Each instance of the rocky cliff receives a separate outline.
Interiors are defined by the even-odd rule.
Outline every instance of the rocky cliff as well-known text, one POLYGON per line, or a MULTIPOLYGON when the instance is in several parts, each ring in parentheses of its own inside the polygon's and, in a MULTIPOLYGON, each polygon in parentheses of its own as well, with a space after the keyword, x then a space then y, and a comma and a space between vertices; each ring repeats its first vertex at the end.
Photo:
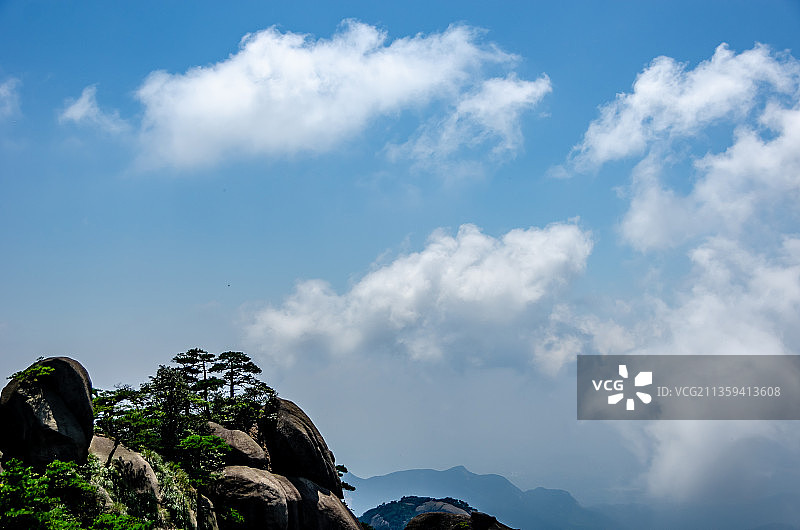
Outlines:
MULTIPOLYGON (((209 431, 230 446, 225 467, 207 490, 199 492, 185 523, 188 528, 203 530, 280 529, 291 530, 356 530, 361 528, 356 518, 341 501, 342 486, 335 468, 333 455, 311 420, 296 404, 286 400, 278 400, 276 411, 247 432, 227 429, 217 424, 209 424, 209 431), (229 514, 233 508, 237 518, 217 517, 224 511, 229 514)), ((160 505, 167 502, 164 490, 168 485, 159 483, 159 476, 143 456, 107 438, 93 435, 92 385, 88 373, 80 363, 64 356, 40 360, 5 387, 0 398, 0 457, 4 463, 15 458, 39 471, 55 460, 85 463, 90 453, 103 462, 111 458, 136 479, 137 495, 160 505)), ((99 496, 102 501, 103 487, 98 486, 99 496)))

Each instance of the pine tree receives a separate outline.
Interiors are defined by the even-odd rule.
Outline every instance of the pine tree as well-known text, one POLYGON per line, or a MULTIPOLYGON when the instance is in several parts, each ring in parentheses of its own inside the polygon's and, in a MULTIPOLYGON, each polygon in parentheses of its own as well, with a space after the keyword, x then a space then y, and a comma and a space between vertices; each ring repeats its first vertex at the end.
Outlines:
POLYGON ((229 390, 229 398, 234 399, 237 389, 243 389, 244 387, 257 385, 259 382, 254 376, 263 372, 251 359, 248 355, 242 352, 226 351, 219 355, 217 361, 211 368, 211 372, 222 374, 225 383, 229 390))
POLYGON ((160 365, 156 375, 150 377, 150 382, 142 386, 142 391, 149 401, 149 411, 157 420, 157 431, 158 449, 164 455, 171 458, 175 455, 177 445, 191 426, 192 416, 186 414, 190 404, 192 396, 182 371, 177 368, 160 365))
POLYGON ((178 354, 171 360, 180 365, 180 369, 183 373, 190 390, 202 398, 202 408, 207 418, 211 415, 209 406, 210 398, 210 392, 213 392, 224 386, 225 382, 220 378, 208 376, 217 358, 217 355, 208 352, 199 348, 192 348, 183 353, 178 354))
POLYGON ((114 441, 114 446, 107 459, 106 467, 110 466, 117 448, 121 443, 133 449, 138 449, 152 444, 154 435, 153 429, 156 425, 156 418, 147 408, 145 403, 146 397, 142 391, 137 391, 129 385, 125 385, 112 390, 94 389, 93 405, 95 416, 95 424, 99 430, 114 441))

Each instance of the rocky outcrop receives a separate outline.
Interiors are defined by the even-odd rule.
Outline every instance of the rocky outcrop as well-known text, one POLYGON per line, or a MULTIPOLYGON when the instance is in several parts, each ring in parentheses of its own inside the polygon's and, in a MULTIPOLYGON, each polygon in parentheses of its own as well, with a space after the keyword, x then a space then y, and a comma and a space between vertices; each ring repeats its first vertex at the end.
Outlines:
POLYGON ((231 449, 225 457, 225 461, 228 466, 246 466, 261 469, 269 469, 270 462, 268 453, 252 438, 246 433, 240 430, 227 429, 219 424, 212 422, 208 422, 208 426, 212 434, 223 440, 228 446, 231 449))
POLYGON ((210 492, 215 504, 225 510, 233 509, 243 517, 245 523, 236 523, 218 509, 217 513, 221 530, 238 529, 260 529, 265 528, 287 530, 359 530, 360 526, 355 517, 332 492, 304 478, 289 478, 263 470, 242 466, 229 466, 224 469, 222 477, 217 481, 210 492))
MULTIPOLYGON (((332 454, 321 435, 307 415, 293 402, 277 399, 268 403, 270 412, 248 433, 209 422, 209 431, 229 445, 226 466, 217 480, 199 492, 191 490, 190 496, 198 495, 196 507, 185 503, 185 526, 202 530, 259 530, 267 528, 281 530, 360 530, 360 524, 342 501, 342 489, 332 454)), ((93 436, 93 414, 91 398, 91 382, 85 369, 74 359, 60 357, 41 360, 6 386, 0 397, 0 459, 20 458, 26 465, 42 468, 54 460, 85 462, 90 453, 104 464, 114 465, 134 487, 135 496, 161 513, 175 500, 173 482, 159 484, 159 477, 166 477, 160 467, 158 474, 142 455, 106 437, 93 436)), ((98 486, 98 504, 110 509, 119 499, 110 495, 111 491, 98 486)))
POLYGON ((239 513, 247 523, 247 526, 234 525, 229 521, 226 525, 227 514, 218 512, 218 520, 221 520, 222 528, 276 528, 285 529, 289 528, 289 503, 299 501, 299 495, 287 479, 264 470, 241 466, 229 466, 224 469, 222 476, 214 485, 209 493, 216 506, 223 507, 228 510, 232 509, 239 513))
POLYGON ((304 477, 331 491, 339 498, 343 496, 341 482, 335 467, 333 454, 328 448, 320 433, 305 413, 291 401, 277 398, 276 416, 264 418, 259 426, 259 433, 270 454, 272 471, 287 476, 304 477))
POLYGON ((3 389, 0 399, 0 448, 4 459, 18 458, 28 465, 41 469, 54 460, 85 462, 92 437, 94 415, 91 400, 91 383, 88 373, 80 363, 67 357, 55 357, 38 361, 36 365, 53 369, 51 373, 27 380, 13 380, 3 389))
POLYGON ((321 530, 326 529, 348 529, 359 530, 361 526, 355 516, 346 508, 338 497, 329 490, 322 488, 308 479, 290 477, 289 479, 299 493, 300 499, 297 512, 298 516, 298 524, 297 529, 321 530))
POLYGON ((97 457, 100 462, 104 463, 108 462, 110 456, 112 462, 116 462, 121 472, 127 475, 131 483, 136 485, 137 493, 145 495, 152 495, 157 501, 161 499, 160 487, 155 473, 151 466, 139 453, 135 452, 120 444, 115 447, 115 442, 108 438, 101 436, 94 436, 89 448, 89 452, 97 457))
POLYGON ((482 530, 513 530, 507 526, 500 523, 493 517, 484 513, 478 512, 474 512, 470 515, 436 512, 438 513, 427 513, 416 516, 406 525, 406 530, 452 530, 461 529, 482 530))

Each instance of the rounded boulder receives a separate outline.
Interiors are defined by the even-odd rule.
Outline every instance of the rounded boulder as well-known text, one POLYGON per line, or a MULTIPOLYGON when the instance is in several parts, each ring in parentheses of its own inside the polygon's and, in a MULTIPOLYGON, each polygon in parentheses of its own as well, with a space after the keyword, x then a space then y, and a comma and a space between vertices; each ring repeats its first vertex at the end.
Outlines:
POLYGON ((263 419, 259 425, 259 434, 269 453, 272 471, 286 476, 301 477, 311 480, 318 485, 331 491, 340 499, 343 495, 341 482, 335 467, 333 454, 328 448, 322 436, 308 416, 293 402, 278 398, 274 414, 270 417, 263 419))
POLYGON ((50 369, 48 373, 35 377, 14 379, 5 387, 0 395, 0 448, 4 460, 18 458, 25 464, 41 469, 54 460, 71 461, 82 463, 86 461, 93 432, 94 415, 91 398, 91 381, 87 371, 79 362, 67 357, 53 357, 36 362, 32 367, 40 366, 50 369))

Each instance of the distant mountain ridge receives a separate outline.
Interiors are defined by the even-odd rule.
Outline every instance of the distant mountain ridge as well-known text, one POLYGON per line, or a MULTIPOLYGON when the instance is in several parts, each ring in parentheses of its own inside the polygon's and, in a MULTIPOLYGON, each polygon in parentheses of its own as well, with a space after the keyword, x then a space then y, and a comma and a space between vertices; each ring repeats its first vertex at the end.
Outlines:
POLYGON ((649 528, 663 530, 676 528, 695 529, 719 528, 753 530, 800 530, 800 504, 795 496, 790 494, 769 495, 745 500, 733 500, 711 504, 701 502, 680 504, 666 502, 647 504, 635 503, 582 506, 568 491, 538 487, 524 492, 502 476, 494 474, 480 475, 471 472, 461 465, 442 471, 427 469, 406 470, 364 479, 348 473, 343 478, 358 489, 346 494, 347 505, 358 515, 378 505, 410 496, 441 498, 449 497, 461 500, 478 510, 492 515, 508 526, 525 529, 630 529, 649 528))
POLYGON ((513 527, 550 529, 573 528, 608 528, 614 526, 610 518, 598 511, 582 507, 569 492, 562 490, 538 488, 524 492, 502 476, 494 474, 480 475, 471 472, 463 466, 457 466, 443 471, 424 469, 401 471, 366 479, 350 474, 345 475, 345 480, 356 487, 356 492, 347 494, 348 505, 358 514, 384 503, 410 495, 437 498, 449 497, 462 500, 478 510, 495 516, 504 523, 513 527))

